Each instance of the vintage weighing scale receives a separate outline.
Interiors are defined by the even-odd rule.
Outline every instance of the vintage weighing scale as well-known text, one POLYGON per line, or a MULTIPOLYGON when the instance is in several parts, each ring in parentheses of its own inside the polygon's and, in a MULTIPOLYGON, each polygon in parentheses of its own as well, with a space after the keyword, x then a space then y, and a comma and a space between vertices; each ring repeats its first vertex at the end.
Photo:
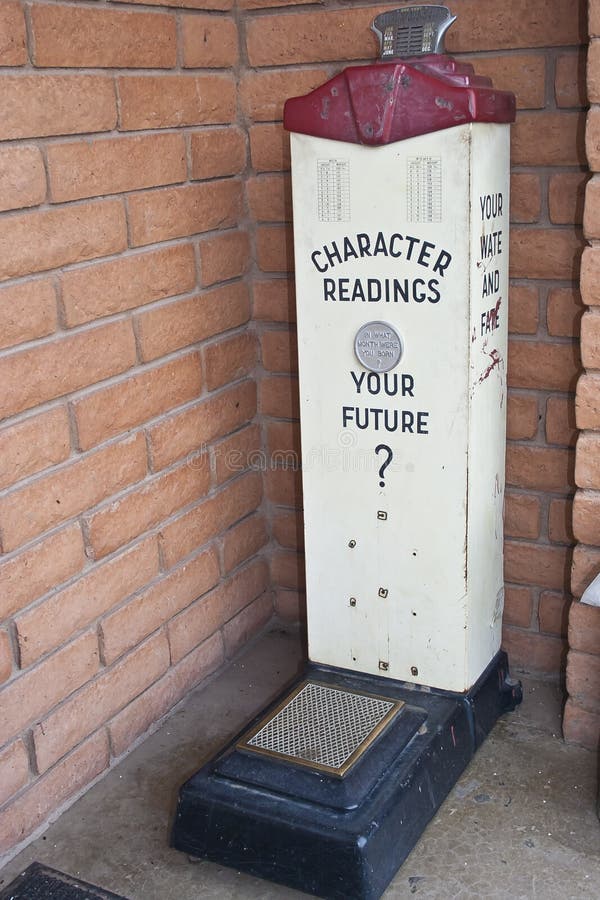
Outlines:
POLYGON ((328 899, 367 900, 379 897, 501 713, 521 702, 520 686, 509 679, 506 655, 500 649, 503 602, 502 527, 505 440, 509 201, 509 124, 515 117, 515 99, 443 52, 443 35, 454 19, 443 6, 418 6, 377 15, 373 27, 381 41, 381 59, 373 65, 349 67, 317 90, 286 102, 284 124, 291 133, 307 588, 309 662, 301 680, 181 788, 172 842, 179 849, 328 899))

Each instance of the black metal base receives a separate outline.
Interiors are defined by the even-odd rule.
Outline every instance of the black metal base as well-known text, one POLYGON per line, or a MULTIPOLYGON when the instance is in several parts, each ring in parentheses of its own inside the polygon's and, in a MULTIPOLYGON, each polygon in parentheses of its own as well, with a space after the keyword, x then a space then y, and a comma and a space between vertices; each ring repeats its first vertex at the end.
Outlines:
MULTIPOLYGON (((402 700, 407 704, 387 728, 343 778, 238 749, 235 740, 181 787, 172 838, 174 848, 331 900, 373 900, 379 898, 499 716, 521 703, 521 683, 510 681, 506 654, 500 651, 467 695, 430 689, 348 671, 310 665, 302 676, 351 691, 356 690, 402 700)), ((272 708, 290 691, 288 687, 272 708)), ((269 711, 262 711, 257 722, 269 711)))

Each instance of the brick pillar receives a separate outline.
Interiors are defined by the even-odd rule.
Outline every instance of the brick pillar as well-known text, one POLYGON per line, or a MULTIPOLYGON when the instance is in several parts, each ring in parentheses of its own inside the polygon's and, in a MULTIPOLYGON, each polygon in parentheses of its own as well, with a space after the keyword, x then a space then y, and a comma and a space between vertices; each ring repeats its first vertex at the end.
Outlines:
POLYGON ((570 609, 569 622, 569 650, 567 664, 567 688, 569 696, 565 708, 563 727, 565 740, 579 742, 595 750, 600 738, 600 609, 583 605, 578 601, 587 585, 600 570, 600 173, 600 51, 600 0, 589 0, 589 46, 587 76, 587 87, 590 106, 586 128, 586 150, 589 167, 593 175, 586 188, 584 215, 584 229, 589 245, 584 251, 581 270, 581 292, 586 309, 581 324, 581 349, 584 372, 579 379, 576 396, 576 422, 580 432, 577 443, 575 479, 577 486, 573 509, 573 531, 578 543, 574 552, 572 575, 572 590, 575 600, 570 609))

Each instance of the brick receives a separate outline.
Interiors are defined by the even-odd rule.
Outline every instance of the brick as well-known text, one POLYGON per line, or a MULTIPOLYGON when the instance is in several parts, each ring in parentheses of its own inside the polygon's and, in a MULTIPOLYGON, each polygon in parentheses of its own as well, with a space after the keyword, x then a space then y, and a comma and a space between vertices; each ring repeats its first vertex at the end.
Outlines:
POLYGON ((69 336, 0 358, 0 382, 3 386, 3 393, 0 397, 0 419, 10 416, 127 370, 134 365, 136 356, 134 337, 130 322, 121 321, 69 336))
POLYGON ((119 200, 104 200, 86 204, 22 213, 4 219, 0 224, 0 281, 15 276, 25 275, 121 251, 127 246, 126 226, 123 206, 119 200))
POLYGON ((267 444, 270 455, 271 466, 279 463, 284 466, 291 463, 295 469, 300 466, 300 429, 298 423, 286 422, 274 422, 267 425, 267 444))
POLYGON ((573 532, 576 539, 585 544, 600 546, 600 520, 599 516, 600 506, 600 496, 595 492, 579 490, 575 495, 573 506, 573 532))
POLYGON ((0 49, 0 66, 20 66, 26 64, 28 60, 26 44, 26 34, 24 14, 21 3, 5 0, 0 11, 0 33, 2 37, 2 43, 0 49))
POLYGON ((552 499, 550 503, 548 517, 548 532, 551 542, 563 543, 571 545, 575 542, 572 527, 572 501, 563 499, 552 499))
POLYGON ((512 668, 525 672, 555 674, 561 671, 567 651, 566 641, 554 636, 538 634, 514 628, 509 625, 503 629, 503 636, 502 647, 508 653, 512 668))
POLYGON ((266 498, 276 505, 287 506, 298 508, 302 507, 302 487, 301 474, 299 470, 287 469, 271 469, 266 473, 265 484, 266 498))
POLYGON ((85 511, 110 495, 143 478, 146 473, 146 453, 144 437, 141 433, 92 453, 5 495, 0 501, 0 522, 2 529, 4 550, 9 551, 66 520, 85 511))
POLYGON ((541 186, 539 176, 531 173, 512 173, 510 183, 510 220, 514 223, 532 223, 539 221, 541 209, 541 186))
POLYGON ((224 572, 227 573, 256 554, 265 546, 269 539, 266 518, 260 514, 256 514, 245 519, 226 533, 223 538, 223 560, 224 572))
POLYGON ((274 586, 288 588, 296 590, 305 588, 304 557, 297 554, 291 551, 275 551, 271 557, 271 575, 274 586))
POLYGON ((16 209, 38 205, 44 201, 46 196, 46 179, 43 161, 39 148, 32 146, 15 146, 0 148, 0 211, 16 209))
POLYGON ((63 304, 67 326, 71 327, 107 315, 114 314, 152 302, 192 290, 196 280, 193 248, 191 244, 179 244, 120 258, 113 261, 94 264, 64 272, 61 279, 63 304))
POLYGON ((600 36, 600 10, 596 1, 597 0, 592 0, 588 5, 588 32, 590 37, 595 37, 600 36))
POLYGON ((2 94, 0 98, 0 140, 91 132, 108 131, 115 127, 117 119, 116 102, 112 78, 93 75, 35 75, 3 76, 2 94))
POLYGON ((585 209, 583 217, 584 231, 587 238, 591 239, 600 236, 600 216, 597 209, 600 205, 600 179, 594 177, 585 184, 585 209))
POLYGON ((293 240, 291 228, 283 226, 265 226, 257 228, 257 262, 260 269, 265 272, 292 272, 294 268, 293 240))
POLYGON ((525 334, 536 334, 538 327, 539 311, 539 288, 522 285, 511 285, 509 297, 509 321, 508 325, 510 333, 525 334))
POLYGON ((569 614, 570 598, 561 593, 556 593, 545 591, 540 595, 538 615, 540 631, 543 633, 553 634, 563 638, 567 636, 569 614))
POLYGON ((302 518, 296 511, 278 511, 273 520, 272 527, 274 539, 283 547, 290 549, 302 549, 304 545, 304 534, 302 518))
POLYGON ((480 57, 474 59, 470 56, 464 57, 462 61, 474 65, 476 73, 491 78, 495 89, 512 91, 516 97, 517 109, 536 109, 545 107, 545 86, 546 64, 544 55, 538 54, 528 54, 512 53, 508 55, 480 57))
POLYGON ((549 206, 550 222, 557 224, 582 224, 584 219, 584 209, 585 187, 589 177, 587 173, 575 172, 552 174, 549 183, 549 206))
POLYGON ((239 282, 229 285, 224 285, 190 298, 174 301, 139 314, 136 318, 142 357, 144 361, 152 360, 178 349, 191 345, 246 323, 250 316, 250 303, 247 286, 239 282))
POLYGON ((165 364, 146 369, 126 380, 89 394, 73 404, 80 450, 87 450, 111 437, 142 424, 166 411, 196 398, 201 391, 201 374, 198 354, 189 354, 165 364))
POLYGON ((257 172, 289 170, 291 165, 290 152, 290 137, 281 124, 261 124, 251 126, 249 133, 252 165, 257 172))
POLYGON ((192 9, 222 11, 226 11, 232 9, 234 4, 234 0, 112 0, 112 2, 133 4, 154 5, 192 9))
POLYGON ((259 72, 247 71, 241 75, 239 94, 242 110, 247 118, 254 121, 271 122, 282 119, 284 101, 293 96, 303 95, 324 83, 328 77, 328 70, 324 68, 306 69, 285 69, 259 72))
POLYGON ((592 247, 585 247, 581 260, 580 283, 580 287, 583 303, 587 305, 600 305, 600 248, 592 247))
POLYGON ((295 321, 296 317, 295 291, 293 282, 284 278, 275 278, 267 280, 255 280, 253 284, 254 301, 253 306, 253 318, 268 321, 286 323, 295 321))
MULTIPOLYGON (((588 102, 587 93, 590 93, 590 83, 588 79, 588 92, 586 93, 586 54, 584 50, 558 56, 556 63, 554 90, 556 105, 561 108, 568 107, 585 107, 588 102)), ((588 54, 592 49, 595 42, 591 42, 588 54)))
POLYGON ((156 470, 163 468, 186 456, 191 455, 190 463, 195 463, 196 459, 202 464, 202 458, 209 442, 230 432, 253 417, 256 411, 256 388, 253 382, 247 381, 203 400, 188 409, 170 416, 149 429, 149 440, 153 465, 156 470))
POLYGON ((50 814, 63 805, 91 783, 108 767, 110 755, 107 735, 105 731, 101 731, 77 748, 43 778, 37 780, 32 787, 4 808, 0 814, 0 853, 4 854, 44 824, 50 814))
POLYGON ((600 714, 593 713, 582 708, 568 697, 565 707, 563 717, 563 735, 566 742, 579 744, 596 753, 600 738, 600 714))
POLYGON ((587 160, 591 171, 596 172, 600 171, 600 109, 597 107, 592 107, 587 114, 587 118, 585 136, 585 145, 587 160))
POLYGON ((298 368, 297 347, 297 340, 295 332, 287 331, 266 331, 261 337, 261 350, 263 366, 267 371, 276 372, 296 372, 298 368))
POLYGON ((574 344, 557 344, 529 341, 513 341, 509 342, 508 383, 512 387, 567 391, 574 390, 580 369, 578 347, 574 344))
POLYGON ((167 14, 144 13, 63 5, 35 5, 31 9, 31 24, 35 50, 34 61, 37 67, 119 67, 169 68, 176 65, 177 57, 176 23, 174 16, 167 14))
POLYGON ((586 162, 585 149, 585 117, 583 113, 570 111, 552 112, 520 112, 511 130, 511 162, 513 166, 545 165, 550 166, 584 166, 586 162))
POLYGON ((212 496, 197 505, 191 510, 163 527, 160 535, 162 551, 166 566, 171 567, 238 521, 256 510, 262 500, 262 483, 259 473, 251 472, 240 477, 212 496))
POLYGON ((265 591, 268 583, 268 571, 266 563, 262 560, 255 560, 249 564, 169 622, 168 629, 172 661, 176 663, 207 638, 229 621, 257 597, 265 591))
POLYGON ((600 610, 596 607, 576 602, 570 606, 568 628, 570 648, 586 653, 596 655, 600 652, 600 610))
POLYGON ((314 2, 314 0, 287 0, 287 2, 282 2, 282 0, 239 0, 239 6, 243 9, 260 9, 281 6, 288 6, 314 2))
POLYGON ((16 735, 32 722, 38 719, 92 678, 97 673, 99 667, 97 638, 95 632, 88 632, 50 656, 37 666, 9 682, 1 691, 3 715, 0 721, 0 739, 2 744, 16 735))
POLYGON ((245 333, 234 337, 221 339, 211 344, 205 348, 204 354, 207 388, 212 390, 239 379, 250 373, 256 364, 257 358, 256 338, 250 333, 245 333))
POLYGON ((505 579, 512 583, 542 587, 558 590, 568 589, 569 559, 568 548, 507 540, 505 544, 505 579))
POLYGON ((575 280, 577 275, 579 260, 584 246, 580 233, 575 230, 563 228, 543 228, 515 227, 511 230, 510 249, 510 276, 516 278, 529 278, 575 280))
POLYGON ((595 713, 600 713, 600 656, 584 653, 571 649, 567 658, 566 681, 566 687, 571 699, 581 707, 595 713))
POLYGON ((53 203, 117 193, 185 181, 187 176, 184 138, 182 134, 167 133, 128 137, 79 141, 66 143, 50 144, 47 149, 49 177, 53 203))
POLYGON ((201 282, 204 287, 210 286, 216 283, 238 277, 245 273, 250 263, 250 245, 249 236, 246 231, 233 230, 203 239, 199 242, 200 255, 201 282))
POLYGON ((120 100, 120 128, 127 131, 134 130, 230 123, 236 115, 235 84, 231 76, 219 75, 196 76, 188 75, 158 76, 124 76, 116 79, 120 100))
POLYGON ((511 444, 507 446, 506 465, 506 475, 507 483, 515 486, 545 491, 561 491, 573 484, 573 469, 574 461, 572 452, 568 450, 511 444))
POLYGON ((142 486, 91 515, 87 521, 93 558, 99 559, 114 551, 155 526, 178 510, 203 496, 207 491, 210 480, 210 473, 206 465, 191 467, 184 464, 176 469, 152 479, 142 486))
POLYGON ((158 546, 155 538, 149 538, 127 551, 87 572, 73 584, 52 595, 41 604, 17 617, 15 622, 22 666, 29 666, 43 655, 64 643, 79 630, 88 626, 96 619, 153 579, 159 572, 158 546))
POLYGON ((274 607, 277 617, 287 622, 306 622, 306 599, 304 595, 298 592, 285 589, 279 589, 275 591, 274 607))
POLYGON ((225 128, 207 129, 191 134, 191 178, 197 180, 241 174, 245 170, 247 153, 246 148, 246 138, 243 132, 235 126, 225 128))
POLYGON ((69 423, 66 408, 59 407, 15 424, 6 426, 0 430, 0 489, 10 486, 30 475, 34 474, 63 461, 70 455, 70 438, 69 423))
POLYGON ((574 597, 578 598, 581 597, 584 591, 595 577, 600 569, 600 550, 579 545, 573 549, 573 559, 571 577, 571 591, 574 597))
POLYGON ((0 752, 0 806, 3 804, 27 783, 29 776, 29 765, 28 754, 22 740, 17 740, 0 752))
POLYGON ((505 624, 514 625, 525 628, 528 628, 531 622, 532 612, 533 606, 531 589, 527 588, 512 586, 505 586, 505 595, 503 621, 505 624))
POLYGON ((215 634, 192 652, 128 705, 110 721, 109 728, 113 755, 118 758, 141 736, 164 716, 194 687, 215 671, 224 662, 223 642, 220 634, 215 634))
MULTIPOLYGON (((12 673, 13 667, 13 657, 9 635, 6 631, 0 629, 0 684, 3 683, 9 679, 12 673)), ((0 781, 0 793, 1 791, 1 779, 0 781)))
POLYGON ((269 376, 261 379, 259 387, 259 410, 263 415, 281 418, 297 418, 299 414, 299 391, 297 378, 282 376, 269 376))
POLYGON ((251 177, 246 184, 250 212, 255 221, 262 222, 280 222, 291 221, 292 215, 291 183, 289 177, 277 174, 251 177))
POLYGON ((576 422, 577 426, 580 430, 600 428, 600 375, 586 373, 581 376, 577 383, 577 388, 575 405, 576 413, 576 422))
POLYGON ((600 368, 600 314, 595 310, 588 310, 581 318, 581 349, 582 365, 588 369, 596 369, 600 368))
POLYGON ((565 92, 568 105, 586 106, 588 102, 594 104, 599 102, 600 94, 600 43, 596 40, 591 40, 587 49, 587 68, 584 51, 579 57, 564 57, 562 76, 566 90, 565 92))
POLYGON ((129 210, 131 238, 132 246, 138 246, 236 225, 241 214, 242 199, 240 183, 236 181, 226 180, 137 193, 129 196, 127 201, 129 210))
MULTIPOLYGON (((371 5, 355 9, 309 12, 298 14, 275 14, 249 19, 246 27, 249 64, 254 67, 343 60, 370 59, 377 55, 376 42, 369 28, 374 14, 371 5)), ((564 0, 549 7, 543 0, 535 0, 524 7, 516 0, 512 0, 496 10, 483 10, 478 0, 463 0, 452 8, 459 18, 447 37, 448 52, 452 54, 469 51, 558 46, 582 43, 585 39, 585 11, 581 2, 574 10, 573 4, 564 0)), ((387 10, 395 7, 386 5, 387 10)))
POLYGON ((223 633, 226 655, 230 658, 239 650, 270 621, 274 612, 272 596, 269 592, 259 597, 249 605, 233 619, 224 626, 223 633))
POLYGON ((538 537, 540 532, 540 498, 529 495, 507 492, 505 496, 504 519, 505 534, 514 537, 534 539, 538 537))
POLYGON ((238 39, 236 22, 231 18, 203 15, 185 15, 181 17, 182 33, 183 61, 184 67, 211 68, 220 68, 234 66, 238 60, 238 39))
POLYGON ((254 424, 238 431, 216 444, 212 451, 213 461, 216 483, 221 484, 249 468, 263 470, 267 463, 265 451, 261 447, 261 431, 258 425, 254 424))
POLYGON ((165 633, 158 633, 111 668, 103 671, 100 675, 43 720, 33 727, 33 736, 38 770, 43 773, 75 746, 102 725, 157 679, 164 674, 169 665, 169 652, 165 633))
POLYGON ((219 564, 215 550, 211 548, 167 575, 104 619, 100 626, 104 663, 110 666, 114 661, 139 643, 212 588, 219 581, 219 564))
POLYGON ((545 425, 546 441, 550 444, 557 444, 565 446, 574 446, 577 438, 577 430, 575 420, 575 406, 572 398, 552 397, 547 399, 545 425))
POLYGON ((578 438, 577 442, 575 476, 575 482, 580 488, 596 489, 600 489, 600 435, 585 433, 581 433, 578 438))
POLYGON ((4 619, 26 606, 32 601, 81 571, 85 562, 82 532, 77 522, 55 533, 26 551, 0 564, 0 620, 4 619))
POLYGON ((547 302, 547 327, 549 335, 563 337, 578 337, 580 332, 580 323, 583 307, 580 294, 576 288, 554 288, 549 291, 547 302))
POLYGON ((539 416, 537 397, 528 395, 519 395, 512 392, 508 395, 507 416, 507 438, 513 440, 525 440, 532 439, 537 433, 539 416))
POLYGON ((0 348, 9 347, 50 334, 56 330, 57 320, 56 292, 53 283, 49 280, 42 279, 0 288, 0 348))

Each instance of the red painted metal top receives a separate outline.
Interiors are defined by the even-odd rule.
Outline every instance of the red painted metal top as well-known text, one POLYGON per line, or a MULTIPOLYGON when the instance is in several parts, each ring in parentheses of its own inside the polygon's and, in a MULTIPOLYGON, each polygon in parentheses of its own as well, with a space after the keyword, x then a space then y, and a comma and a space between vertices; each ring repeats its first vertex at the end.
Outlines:
POLYGON ((284 127, 290 131, 347 142, 371 145, 381 145, 471 122, 511 123, 515 118, 515 96, 510 92, 495 90, 489 78, 475 75, 472 65, 459 62, 447 55, 430 54, 394 62, 378 62, 364 66, 350 67, 305 96, 287 99, 284 109, 284 127))

